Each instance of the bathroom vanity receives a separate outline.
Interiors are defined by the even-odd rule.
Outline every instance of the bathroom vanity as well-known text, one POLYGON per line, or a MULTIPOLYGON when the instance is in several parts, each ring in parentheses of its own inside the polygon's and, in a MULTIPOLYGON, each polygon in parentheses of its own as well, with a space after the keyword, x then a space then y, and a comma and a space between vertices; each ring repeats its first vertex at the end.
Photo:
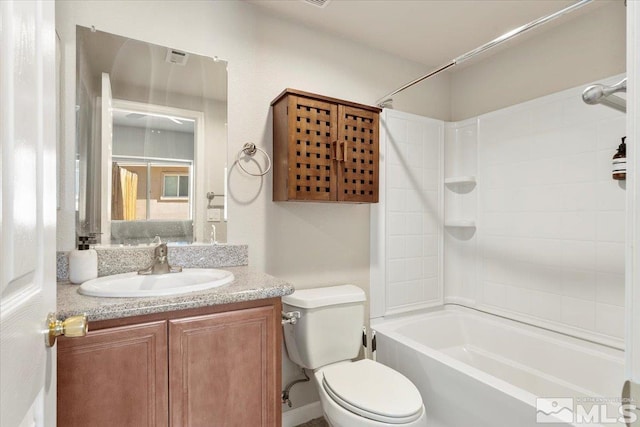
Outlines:
POLYGON ((94 298, 78 294, 74 285, 58 284, 58 310, 66 316, 86 312, 91 328, 86 338, 61 338, 58 342, 58 426, 93 426, 279 426, 281 422, 281 306, 280 297, 294 292, 291 286, 270 276, 252 271, 245 267, 231 267, 237 280, 222 288, 170 297, 132 298, 94 298))

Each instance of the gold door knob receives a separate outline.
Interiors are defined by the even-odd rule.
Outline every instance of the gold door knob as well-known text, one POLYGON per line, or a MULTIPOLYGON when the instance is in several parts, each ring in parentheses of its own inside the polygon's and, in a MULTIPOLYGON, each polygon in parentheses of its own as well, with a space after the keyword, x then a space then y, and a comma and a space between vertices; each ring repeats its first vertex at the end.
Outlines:
POLYGON ((50 313, 47 320, 48 326, 48 333, 45 339, 46 345, 51 348, 56 342, 57 337, 63 335, 69 337, 79 337, 86 336, 88 329, 88 321, 86 315, 71 316, 63 321, 57 320, 55 314, 50 313))

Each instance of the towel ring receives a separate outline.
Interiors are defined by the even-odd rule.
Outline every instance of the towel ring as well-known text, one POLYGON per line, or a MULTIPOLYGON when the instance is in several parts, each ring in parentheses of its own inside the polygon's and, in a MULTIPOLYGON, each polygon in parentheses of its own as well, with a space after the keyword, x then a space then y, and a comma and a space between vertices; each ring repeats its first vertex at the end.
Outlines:
POLYGON ((262 149, 258 147, 253 143, 245 143, 242 148, 237 155, 236 162, 240 169, 250 176, 254 176, 258 177, 266 175, 270 171, 271 167, 271 160, 267 152, 262 149), (261 173, 253 173, 246 170, 242 165, 240 161, 243 154, 247 156, 253 157, 257 151, 262 152, 267 161, 267 167, 265 171, 261 173))

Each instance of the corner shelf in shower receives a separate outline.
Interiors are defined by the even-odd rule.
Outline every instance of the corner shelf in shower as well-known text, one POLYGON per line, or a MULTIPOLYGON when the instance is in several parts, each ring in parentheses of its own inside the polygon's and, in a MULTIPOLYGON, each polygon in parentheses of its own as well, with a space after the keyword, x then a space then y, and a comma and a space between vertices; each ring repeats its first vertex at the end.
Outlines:
POLYGON ((466 193, 472 190, 476 185, 476 176, 455 176, 453 177, 444 179, 444 185, 448 187, 451 190, 457 193, 459 192, 466 193))
POLYGON ((469 185, 476 184, 476 177, 474 176, 456 176, 458 177, 454 177, 446 178, 444 180, 444 184, 448 186, 465 185, 469 185))
POLYGON ((446 220, 444 224, 446 226, 444 227, 467 228, 475 228, 476 226, 475 220, 471 219, 454 219, 450 220, 446 220))

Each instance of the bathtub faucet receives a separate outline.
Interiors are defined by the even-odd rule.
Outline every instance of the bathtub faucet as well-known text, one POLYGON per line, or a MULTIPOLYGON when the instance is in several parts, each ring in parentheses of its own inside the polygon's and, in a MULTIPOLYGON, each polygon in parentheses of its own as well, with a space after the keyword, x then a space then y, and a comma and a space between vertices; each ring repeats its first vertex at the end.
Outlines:
POLYGON ((183 267, 176 267, 169 265, 168 260, 168 249, 166 243, 160 243, 154 250, 154 261, 152 265, 145 269, 137 271, 139 275, 157 275, 164 274, 181 272, 183 267))

